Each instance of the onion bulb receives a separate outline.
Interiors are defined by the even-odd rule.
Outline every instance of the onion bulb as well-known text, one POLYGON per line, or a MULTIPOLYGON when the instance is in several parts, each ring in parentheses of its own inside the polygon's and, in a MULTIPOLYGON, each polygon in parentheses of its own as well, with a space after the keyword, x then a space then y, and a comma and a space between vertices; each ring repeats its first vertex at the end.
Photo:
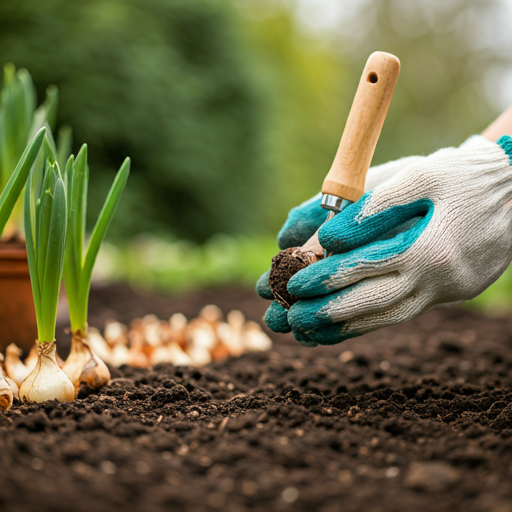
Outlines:
POLYGON ((18 386, 7 374, 5 367, 5 359, 3 355, 4 354, 0 354, 0 378, 2 378, 3 377, 11 389, 14 398, 19 398, 19 391, 18 386))
POLYGON ((23 351, 13 343, 12 343, 7 346, 5 354, 5 359, 4 363, 7 376, 11 378, 19 387, 33 368, 29 368, 21 361, 20 357, 23 351))
POLYGON ((14 381, 8 377, 5 371, 3 366, 4 358, 2 354, 0 354, 0 410, 6 412, 11 408, 13 401, 13 397, 18 398, 18 387, 14 381))
POLYGON ((81 384, 84 384, 92 390, 98 390, 110 381, 110 372, 105 364, 93 351, 90 347, 86 338, 81 335, 80 330, 72 334, 72 345, 70 353, 64 365, 63 370, 67 375, 73 384, 77 395, 81 384))
POLYGON ((35 367, 23 382, 20 387, 19 391, 20 399, 26 402, 42 402, 47 400, 56 399, 61 402, 67 402, 72 401, 75 397, 75 389, 69 378, 59 366, 56 359, 56 345, 55 341, 50 343, 42 342, 38 340, 36 346, 38 358, 35 367))
POLYGON ((11 408, 13 401, 13 394, 12 390, 3 373, 0 368, 0 411, 7 412, 11 408))
POLYGON ((87 340, 90 347, 98 356, 103 361, 108 364, 111 364, 112 351, 110 347, 106 341, 103 337, 98 329, 94 328, 88 328, 87 336, 87 340))

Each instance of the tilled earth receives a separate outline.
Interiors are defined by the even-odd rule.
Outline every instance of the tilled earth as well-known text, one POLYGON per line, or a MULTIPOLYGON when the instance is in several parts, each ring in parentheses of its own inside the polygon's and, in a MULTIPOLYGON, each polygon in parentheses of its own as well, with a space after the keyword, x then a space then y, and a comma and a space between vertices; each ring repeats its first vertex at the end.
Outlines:
MULTIPOLYGON (((512 511, 512 318, 489 319, 461 309, 439 309, 404 325, 385 329, 335 347, 303 348, 289 336, 276 336, 272 352, 247 355, 199 369, 160 365, 148 371, 127 367, 113 371, 113 381, 101 393, 78 399, 72 404, 15 405, 7 415, 0 415, 0 512, 207 511, 397 511, 512 511)), ((251 293, 234 289, 170 299, 137 295, 128 289, 110 288, 93 292, 91 324, 100 325, 106 314, 127 321, 126 315, 138 316, 153 308, 163 317, 180 310, 192 316, 207 302, 217 302, 225 311, 237 305, 250 317, 260 317, 266 304, 251 293)))

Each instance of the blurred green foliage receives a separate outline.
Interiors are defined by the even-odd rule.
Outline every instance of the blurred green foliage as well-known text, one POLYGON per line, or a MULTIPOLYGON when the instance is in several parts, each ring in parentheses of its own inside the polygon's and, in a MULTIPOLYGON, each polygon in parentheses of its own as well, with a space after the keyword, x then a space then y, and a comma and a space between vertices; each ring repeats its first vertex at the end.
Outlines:
POLYGON ((205 0, 90 0, 86 2, 1 0, 0 5, 0 58, 28 68, 40 92, 50 82, 59 88, 61 100, 58 120, 72 125, 77 143, 87 142, 90 146, 91 179, 92 218, 97 217, 99 206, 116 169, 127 154, 132 157, 134 171, 113 227, 113 233, 128 235, 143 231, 170 231, 182 237, 199 240, 219 231, 255 231, 261 214, 258 200, 270 185, 270 171, 261 142, 264 103, 256 74, 252 73, 250 61, 234 13, 227 3, 205 0))
POLYGON ((314 19, 323 3, 304 0, 91 0, 87 2, 3 0, 0 4, 0 61, 11 61, 30 70, 40 94, 50 82, 58 86, 61 99, 58 121, 73 125, 76 144, 89 143, 91 167, 96 170, 91 179, 91 218, 95 217, 115 170, 127 154, 133 159, 133 174, 111 234, 124 237, 143 232, 165 233, 200 242, 218 232, 251 234, 276 232, 291 207, 317 192, 332 161, 365 59, 377 48, 397 54, 402 62, 402 72, 374 160, 378 163, 409 154, 430 152, 445 145, 457 144, 474 132, 480 131, 497 114, 484 85, 489 72, 510 58, 482 42, 500 19, 499 0, 448 0, 444 2, 408 2, 404 0, 367 0, 359 2, 339 1, 344 15, 325 33, 308 33, 300 16, 305 4, 311 9, 301 17, 314 19))
MULTIPOLYGON (((50 82, 59 86, 60 95, 58 122, 73 125, 76 144, 89 143, 91 168, 91 218, 95 217, 116 169, 127 154, 132 158, 132 175, 109 234, 120 239, 149 231, 167 240, 186 239, 175 243, 184 248, 183 259, 197 262, 185 271, 169 270, 168 278, 147 273, 150 282, 182 283, 222 281, 232 268, 232 278, 245 280, 242 266, 253 269, 252 251, 261 252, 260 271, 268 267, 267 249, 290 208, 317 192, 332 162, 364 63, 371 52, 381 49, 398 55, 403 68, 374 158, 374 165, 409 154, 425 154, 448 145, 456 145, 491 122, 499 112, 500 72, 511 67, 512 54, 507 51, 510 31, 503 0, 337 0, 90 0, 86 2, 1 0, 0 5, 0 64, 11 61, 30 70, 40 96, 50 82), (222 270, 204 260, 220 233, 250 248, 236 264, 228 258, 229 250, 225 248, 227 266, 222 270), (195 244, 215 237, 203 247, 195 244), (212 272, 201 272, 199 262, 212 272)), ((135 272, 131 257, 125 256, 128 276, 135 272)))
MULTIPOLYGON (((37 108, 35 87, 29 72, 25 69, 17 69, 11 62, 4 66, 3 73, 3 82, 0 92, 0 191, 3 191, 12 175, 27 145, 39 129, 45 126, 49 129, 54 127, 58 100, 58 90, 53 86, 49 86, 46 91, 46 100, 37 108)), ((22 199, 20 198, 14 209, 8 224, 3 234, 7 238, 16 234, 17 231, 22 230, 22 199)))
POLYGON ((128 282, 136 288, 154 289, 174 293, 179 293, 195 288, 214 287, 236 283, 252 288, 268 263, 278 250, 274 235, 251 236, 218 234, 210 238, 206 243, 198 244, 190 241, 144 235, 138 237, 130 243, 113 244, 104 242, 100 251, 93 278, 102 282, 117 281, 128 282))

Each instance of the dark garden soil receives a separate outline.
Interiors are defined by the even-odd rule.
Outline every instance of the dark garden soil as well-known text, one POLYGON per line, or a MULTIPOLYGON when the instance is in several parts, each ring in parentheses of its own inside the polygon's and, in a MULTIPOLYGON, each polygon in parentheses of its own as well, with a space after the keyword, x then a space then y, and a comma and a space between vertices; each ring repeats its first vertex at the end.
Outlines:
MULTIPOLYGON (((389 328, 334 347, 305 349, 288 336, 274 336, 275 346, 271 352, 247 355, 198 370, 161 365, 147 371, 127 367, 114 372, 114 380, 101 393, 79 399, 71 404, 15 405, 9 414, 0 416, 0 512, 204 511, 390 511, 512 511, 512 318, 489 319, 460 309, 438 309, 405 325, 389 328)), ((213 301, 226 311, 237 306, 251 318, 260 318, 266 304, 253 293, 234 289, 190 294, 176 299, 139 295, 122 286, 93 291, 91 302, 91 324, 100 326, 109 317, 125 320, 151 312, 165 318, 177 310, 192 316, 205 304, 213 301)))

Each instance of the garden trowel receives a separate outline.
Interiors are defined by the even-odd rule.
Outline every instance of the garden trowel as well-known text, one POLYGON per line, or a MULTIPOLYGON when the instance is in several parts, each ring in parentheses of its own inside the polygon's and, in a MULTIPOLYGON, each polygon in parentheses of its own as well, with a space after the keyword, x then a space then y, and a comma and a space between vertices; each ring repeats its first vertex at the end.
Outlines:
MULTIPOLYGON (((399 59, 393 55, 383 52, 376 52, 371 54, 363 71, 333 164, 323 183, 321 206, 329 211, 326 222, 349 205, 358 200, 363 195, 366 176, 389 107, 400 69, 399 59)), ((327 256, 320 245, 317 232, 302 247, 285 249, 273 258, 269 281, 271 289, 277 301, 287 309, 297 300, 287 292, 287 281, 301 269, 327 256)))
POLYGON ((321 206, 330 211, 325 222, 332 218, 350 204, 356 201, 363 195, 366 175, 371 163, 374 152, 391 100, 398 77, 400 68, 399 59, 393 55, 383 52, 376 52, 371 54, 363 71, 334 162, 323 183, 321 206))

